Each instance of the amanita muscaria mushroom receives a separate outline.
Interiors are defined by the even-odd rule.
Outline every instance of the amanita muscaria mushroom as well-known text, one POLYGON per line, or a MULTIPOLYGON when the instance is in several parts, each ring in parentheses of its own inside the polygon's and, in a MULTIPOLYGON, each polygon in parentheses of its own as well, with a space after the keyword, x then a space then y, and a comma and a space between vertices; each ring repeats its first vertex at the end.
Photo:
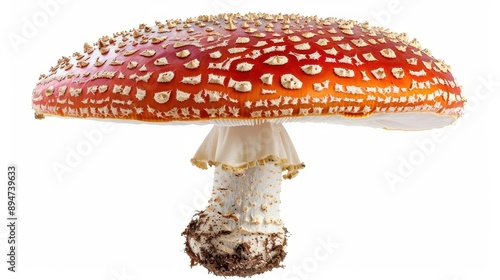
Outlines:
POLYGON ((279 214, 281 180, 293 178, 304 165, 299 159, 282 123, 287 122, 321 122, 409 130, 429 129, 450 124, 461 114, 465 100, 446 63, 436 59, 415 40, 409 41, 407 36, 355 21, 294 15, 252 13, 247 15, 225 14, 159 22, 154 25, 141 24, 138 28, 103 37, 93 44, 85 43, 83 51, 60 59, 48 74, 41 75, 32 96, 36 118, 55 116, 164 123, 213 124, 213 128, 193 158, 191 163, 202 168, 215 165, 215 177, 212 197, 208 208, 196 214, 183 234, 186 238, 186 251, 191 259, 191 266, 201 264, 214 274, 225 276, 248 276, 264 272, 280 266, 285 256, 286 232, 279 214), (254 139, 262 140, 256 145, 254 139))

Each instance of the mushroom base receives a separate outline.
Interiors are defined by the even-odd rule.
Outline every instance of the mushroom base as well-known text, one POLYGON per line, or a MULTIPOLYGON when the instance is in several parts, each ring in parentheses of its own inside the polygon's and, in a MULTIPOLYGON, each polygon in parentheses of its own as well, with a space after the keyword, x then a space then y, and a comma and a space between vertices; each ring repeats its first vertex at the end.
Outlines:
POLYGON ((209 218, 204 212, 199 212, 181 235, 186 236, 185 249, 191 260, 191 267, 198 265, 202 265, 210 272, 218 276, 232 276, 247 277, 269 271, 275 268, 282 267, 281 263, 284 259, 286 255, 284 248, 286 247, 286 230, 284 227, 282 233, 255 233, 238 231, 203 232, 203 226, 209 218))
POLYGON ((286 230, 280 217, 279 211, 282 175, 282 167, 271 163, 267 163, 249 168, 241 176, 220 166, 215 167, 214 182, 212 196, 206 209, 196 214, 183 233, 186 238, 186 253, 191 257, 191 266, 200 265, 205 267, 212 273, 219 276, 237 276, 244 277, 262 273, 281 266, 280 264, 286 256, 284 249, 286 245, 286 230))

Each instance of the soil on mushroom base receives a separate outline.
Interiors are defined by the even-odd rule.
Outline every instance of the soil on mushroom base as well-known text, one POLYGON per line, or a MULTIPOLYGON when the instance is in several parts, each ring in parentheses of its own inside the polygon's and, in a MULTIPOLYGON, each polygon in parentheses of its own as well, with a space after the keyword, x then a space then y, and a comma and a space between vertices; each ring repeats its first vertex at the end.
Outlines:
MULTIPOLYGON (((206 238, 206 242, 211 244, 211 240, 220 236, 226 235, 232 233, 228 231, 214 232, 207 233, 199 230, 202 223, 201 219, 194 218, 182 233, 186 238, 185 247, 185 251, 191 259, 191 267, 198 265, 202 265, 212 273, 218 276, 231 276, 248 277, 266 272, 276 268, 283 268, 282 262, 286 256, 285 248, 287 243, 286 238, 288 232, 285 227, 285 237, 282 244, 276 245, 281 238, 277 233, 265 234, 261 234, 266 236, 266 249, 263 254, 255 256, 249 256, 250 250, 250 245, 246 243, 239 244, 235 249, 235 254, 223 254, 212 245, 208 249, 202 248, 200 252, 201 259, 190 248, 188 240, 192 238, 198 241, 203 237, 206 238), (264 261, 264 254, 267 256, 274 256, 268 261, 264 261)), ((202 217, 204 212, 201 212, 196 215, 202 217)))

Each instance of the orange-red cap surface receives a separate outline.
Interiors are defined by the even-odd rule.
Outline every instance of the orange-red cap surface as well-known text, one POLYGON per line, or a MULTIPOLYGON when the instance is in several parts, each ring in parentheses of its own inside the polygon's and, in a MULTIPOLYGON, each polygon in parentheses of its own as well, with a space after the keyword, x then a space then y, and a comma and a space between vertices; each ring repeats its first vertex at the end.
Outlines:
POLYGON ((452 122, 460 115, 465 101, 448 65, 441 60, 437 60, 415 40, 409 41, 406 34, 399 34, 353 21, 292 15, 248 14, 222 14, 218 15, 161 22, 151 25, 142 24, 138 28, 103 37, 92 45, 85 43, 83 51, 61 58, 48 74, 41 75, 33 93, 33 106, 36 116, 52 115, 85 118, 132 120, 150 122, 214 123, 220 125, 250 125, 264 122, 309 121, 367 125, 395 129, 422 129, 443 126, 452 122))

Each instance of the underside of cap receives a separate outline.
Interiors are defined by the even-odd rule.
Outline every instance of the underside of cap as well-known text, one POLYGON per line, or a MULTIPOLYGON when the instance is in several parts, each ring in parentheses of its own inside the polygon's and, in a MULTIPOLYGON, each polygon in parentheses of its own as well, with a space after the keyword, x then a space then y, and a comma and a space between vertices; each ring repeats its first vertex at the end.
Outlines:
MULTIPOLYGON (((287 123, 321 123, 336 124, 350 126, 363 126, 375 128, 381 128, 389 130, 402 130, 413 131, 424 130, 443 127, 451 124, 456 120, 456 116, 442 115, 431 112, 401 113, 393 112, 395 113, 381 113, 358 117, 347 117, 343 115, 312 115, 296 117, 269 118, 263 119, 241 119, 217 118, 206 120, 181 121, 161 122, 151 122, 151 124, 162 125, 185 125, 189 124, 198 125, 211 125, 223 127, 252 126, 268 123, 280 124, 287 123)), ((97 121, 120 122, 135 124, 143 124, 144 122, 131 119, 122 120, 118 119, 89 118, 97 121)))
MULTIPOLYGON (((265 123, 285 123, 289 122, 304 123, 320 123, 337 124, 349 126, 365 126, 375 128, 381 128, 389 130, 402 130, 413 131, 424 130, 443 127, 452 124, 456 119, 456 117, 447 115, 441 115, 434 113, 422 113, 381 113, 360 117, 348 117, 341 115, 324 116, 318 115, 314 115, 297 117, 279 118, 257 119, 242 120, 222 119, 218 119, 200 122, 193 121, 192 124, 212 124, 216 126, 228 127, 237 126, 250 126, 259 125, 265 123)), ((185 122, 181 122, 180 124, 185 124, 185 122)))

